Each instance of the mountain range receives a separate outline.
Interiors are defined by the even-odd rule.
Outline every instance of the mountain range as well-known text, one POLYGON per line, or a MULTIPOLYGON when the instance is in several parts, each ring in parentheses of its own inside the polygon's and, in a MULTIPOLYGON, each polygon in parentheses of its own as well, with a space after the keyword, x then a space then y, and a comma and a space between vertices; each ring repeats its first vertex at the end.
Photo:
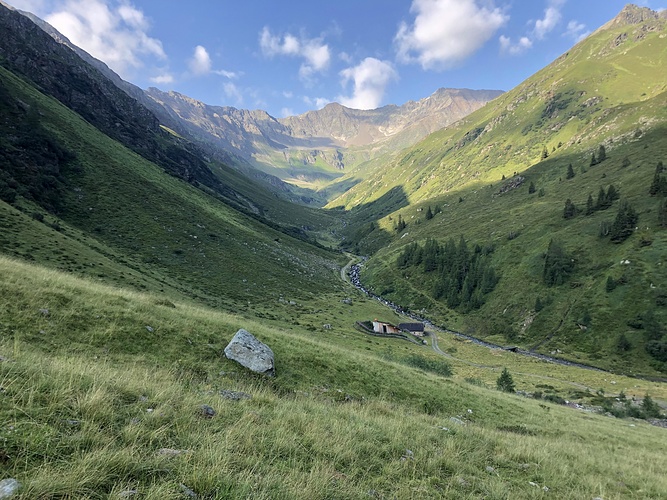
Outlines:
POLYGON ((604 26, 517 87, 506 92, 441 89, 423 100, 361 112, 332 102, 320 110, 278 120, 265 112, 210 106, 178 93, 136 88, 37 18, 0 5, 0 422, 0 497, 11 487, 17 498, 244 498, 545 498, 661 498, 667 489, 662 463, 666 437, 654 425, 666 426, 667 309, 667 13, 630 5, 604 26), (275 353, 275 378, 254 373, 221 354, 238 329, 249 330, 275 353), (374 318, 390 323, 429 320, 426 338, 369 336, 365 325, 374 318))

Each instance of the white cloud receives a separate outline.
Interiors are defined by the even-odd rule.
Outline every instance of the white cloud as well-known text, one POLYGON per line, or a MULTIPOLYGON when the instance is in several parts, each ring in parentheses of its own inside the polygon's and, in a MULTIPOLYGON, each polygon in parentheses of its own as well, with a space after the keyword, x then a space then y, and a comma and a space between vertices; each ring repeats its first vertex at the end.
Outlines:
POLYGON ((282 94, 285 98, 290 99, 294 96, 294 95, 292 91, 283 91, 282 94))
POLYGON ((573 39, 577 43, 586 38, 591 32, 590 30, 586 30, 586 25, 575 20, 572 20, 568 23, 566 31, 562 35, 573 39))
POLYGON ((244 100, 243 95, 241 91, 235 84, 231 82, 226 82, 223 87, 224 92, 227 98, 234 100, 236 105, 242 105, 244 100))
POLYGON ((210 55, 205 47, 201 45, 196 46, 192 57, 188 60, 188 65, 192 74, 196 76, 202 76, 212 74, 223 76, 229 79, 237 79, 242 73, 225 70, 218 70, 212 69, 212 61, 210 55))
MULTIPOLYGON (((120 75, 125 77, 134 69, 143 67, 146 58, 166 59, 161 41, 148 36, 149 24, 142 12, 126 2, 110 7, 104 0, 66 0, 59 9, 45 16, 45 20, 70 39, 70 41, 104 62, 120 75)), ((41 2, 31 2, 36 4, 41 2)))
POLYGON ((386 86, 392 81, 397 79, 399 76, 389 61, 383 61, 370 57, 368 57, 356 66, 348 68, 340 72, 343 87, 346 87, 349 81, 353 81, 353 93, 351 97, 340 96, 339 99, 342 104, 348 107, 356 109, 376 109, 380 104, 384 95, 386 86))
POLYGON ((528 37, 521 37, 517 43, 513 44, 510 38, 503 35, 502 34, 499 38, 501 49, 502 52, 511 54, 512 55, 518 55, 531 48, 533 43, 528 37))
POLYGON ((316 109, 321 109, 332 101, 328 99, 323 97, 318 97, 312 98, 304 95, 303 99, 304 103, 311 107, 313 107, 316 109))
POLYGON ((544 18, 536 21, 533 33, 536 38, 540 40, 553 30, 560 21, 562 17, 560 10, 566 0, 549 0, 548 7, 545 9, 544 18))
POLYGON ((46 9, 47 0, 10 0, 6 2, 8 3, 16 9, 32 13, 39 16, 43 15, 46 9))
POLYGON ((414 22, 410 27, 405 23, 401 24, 395 38, 398 60, 405 63, 417 62, 425 69, 440 69, 449 67, 456 63, 465 59, 481 48, 509 18, 499 9, 494 7, 492 2, 485 2, 489 7, 479 7, 477 0, 413 0, 410 10, 415 16, 414 22))
POLYGON ((174 76, 168 73, 165 73, 154 77, 150 77, 150 81, 159 85, 160 84, 170 84, 174 82, 174 76))
POLYGON ((299 74, 302 79, 307 80, 311 78, 314 73, 321 72, 328 68, 331 58, 331 52, 329 46, 323 42, 322 38, 316 38, 310 39, 302 36, 298 37, 288 33, 283 36, 276 35, 272 35, 268 27, 264 27, 260 35, 259 43, 263 54, 268 57, 273 57, 279 55, 296 57, 300 57, 304 60, 299 69, 299 74))
POLYGON ((281 113, 282 117, 286 118, 287 117, 294 116, 294 111, 290 108, 285 107, 281 109, 281 113))
POLYGON ((212 65, 211 59, 209 54, 205 47, 200 45, 196 46, 192 57, 189 61, 188 65, 191 71, 196 75, 204 75, 210 73, 212 65))

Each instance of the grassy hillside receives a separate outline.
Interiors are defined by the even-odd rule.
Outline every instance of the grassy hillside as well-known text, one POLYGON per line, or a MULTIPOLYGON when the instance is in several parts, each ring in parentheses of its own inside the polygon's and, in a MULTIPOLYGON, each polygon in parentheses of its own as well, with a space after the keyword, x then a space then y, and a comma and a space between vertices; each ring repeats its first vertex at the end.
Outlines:
MULTIPOLYGON (((2 383, 2 477, 16 477, 23 485, 18 498, 54 497, 103 498, 134 490, 143 498, 182 498, 186 487, 204 498, 256 497, 330 498, 400 497, 474 498, 479 496, 539 498, 554 494, 559 497, 658 498, 667 488, 660 465, 665 433, 643 423, 618 420, 490 390, 484 378, 497 376, 500 364, 476 369, 452 360, 455 376, 447 378, 406 366, 401 360, 410 356, 431 357, 423 346, 383 339, 367 342, 350 328, 315 334, 302 327, 276 326, 178 302, 166 303, 160 296, 132 293, 2 258, 0 293, 0 379, 2 383), (220 355, 222 350, 237 328, 245 327, 271 346, 277 357, 276 379, 256 377, 220 355), (246 392, 253 398, 233 402, 220 396, 221 390, 246 392), (201 417, 201 405, 210 405, 217 413, 210 419, 201 417)), ((527 389, 537 383, 567 392, 568 377, 578 377, 610 389, 664 397, 664 387, 623 378, 611 381, 603 374, 561 367, 547 383, 529 373, 543 372, 542 363, 505 355, 501 362, 513 371, 519 389, 527 389)), ((358 301, 356 313, 371 314, 377 303, 358 301)), ((459 343, 462 351, 481 348, 459 343)))
POLYGON ((667 59, 666 19, 650 19, 638 24, 621 24, 600 30, 518 86, 456 124, 433 134, 420 143, 393 158, 370 163, 367 167, 375 172, 338 199, 331 202, 331 206, 343 205, 348 208, 376 200, 395 187, 400 187, 408 194, 410 201, 422 200, 471 185, 485 185, 525 170, 540 160, 545 147, 548 153, 563 157, 588 153, 601 144, 610 145, 652 127, 657 122, 664 121, 665 117, 659 101, 636 112, 637 105, 646 103, 667 90, 663 75, 667 59))
MULTIPOLYGON (((19 186, 12 208, 6 206, 1 210, 8 230, 3 239, 3 251, 101 278, 106 278, 106 270, 90 266, 115 267, 114 276, 129 275, 128 284, 136 286, 136 279, 161 284, 159 289, 229 307, 247 309, 258 303, 276 303, 281 297, 302 299, 324 290, 333 291, 341 256, 300 240, 305 233, 296 227, 273 223, 253 211, 242 212, 212 191, 205 192, 176 178, 104 135, 59 103, 43 95, 5 70, 0 68, 4 92, 39 115, 41 128, 51 141, 72 155, 67 165, 58 172, 58 185, 42 189, 47 193, 57 192, 57 205, 48 205, 39 197, 19 186)), ((321 229, 330 216, 310 211, 294 222, 311 223, 313 229, 321 229)), ((3 139, 16 150, 15 158, 23 154, 6 134, 3 139)), ((275 215, 279 219, 290 217, 290 212, 275 215)), ((277 203, 269 206, 275 210, 284 205, 277 203)), ((33 184, 48 176, 43 173, 33 184)))
POLYGON ((624 373, 664 374, 666 369, 663 345, 667 318, 663 298, 667 285, 663 264, 666 253, 665 222, 661 217, 665 191, 649 194, 659 162, 667 163, 667 91, 662 76, 667 55, 664 20, 652 20, 640 25, 623 25, 601 30, 515 89, 502 96, 455 127, 438 132, 378 172, 372 183, 362 182, 349 191, 348 203, 365 203, 353 211, 346 246, 361 253, 376 253, 366 265, 363 280, 377 292, 404 306, 420 311, 446 326, 503 344, 515 344, 624 373), (424 273, 424 263, 399 267, 396 260, 412 242, 423 246, 430 237, 443 244, 451 238, 458 243, 463 236, 471 249, 489 247, 487 259, 500 279, 492 292, 461 305, 446 300, 448 289, 439 268, 424 273), (556 285, 544 280, 545 255, 552 239, 563 249, 573 267, 570 274, 556 285), (628 229, 628 239, 615 242, 609 233, 623 203, 628 203, 638 218, 628 229), (619 196, 606 209, 595 210, 599 191, 613 185, 619 196), (575 205, 575 217, 563 218, 567 199, 575 205), (605 160, 597 163, 602 147, 605 160), (589 194, 594 205, 587 209, 589 194))

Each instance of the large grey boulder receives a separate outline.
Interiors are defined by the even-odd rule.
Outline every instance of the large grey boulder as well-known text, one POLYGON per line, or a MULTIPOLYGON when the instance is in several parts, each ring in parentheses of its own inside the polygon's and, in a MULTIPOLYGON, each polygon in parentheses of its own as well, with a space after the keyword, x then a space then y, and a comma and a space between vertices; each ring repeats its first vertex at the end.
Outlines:
POLYGON ((274 353, 270 348, 244 329, 239 329, 228 345, 224 350, 226 357, 239 363, 245 367, 257 373, 265 374, 271 376, 275 376, 274 353))

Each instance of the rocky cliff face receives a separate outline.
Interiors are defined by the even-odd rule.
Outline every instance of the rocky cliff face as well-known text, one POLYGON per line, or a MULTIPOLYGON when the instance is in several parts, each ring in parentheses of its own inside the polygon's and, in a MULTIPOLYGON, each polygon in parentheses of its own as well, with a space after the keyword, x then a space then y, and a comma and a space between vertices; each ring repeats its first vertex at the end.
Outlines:
POLYGON ((156 163, 171 174, 193 183, 202 183, 214 189, 221 189, 219 181, 198 156, 190 151, 185 143, 181 144, 161 130, 158 118, 135 99, 122 90, 97 68, 86 62, 63 42, 55 39, 26 16, 1 4, 0 9, 0 31, 2 38, 0 45, 0 63, 9 70, 20 75, 35 84, 42 92, 55 98, 103 132, 147 159, 156 163))
POLYGON ((499 95, 502 91, 457 89, 440 89, 432 95, 417 102, 411 101, 401 106, 390 105, 373 110, 358 110, 332 103, 319 110, 278 120, 263 111, 238 110, 232 107, 209 106, 176 92, 165 92, 150 87, 146 92, 172 119, 181 120, 188 133, 207 142, 212 142, 251 161, 271 163, 272 158, 283 157, 289 166, 296 162, 314 163, 319 159, 331 167, 342 169, 346 166, 345 150, 371 148, 377 151, 395 150, 412 144, 432 132, 455 122, 499 95), (278 151, 280 156, 271 156, 278 151))

